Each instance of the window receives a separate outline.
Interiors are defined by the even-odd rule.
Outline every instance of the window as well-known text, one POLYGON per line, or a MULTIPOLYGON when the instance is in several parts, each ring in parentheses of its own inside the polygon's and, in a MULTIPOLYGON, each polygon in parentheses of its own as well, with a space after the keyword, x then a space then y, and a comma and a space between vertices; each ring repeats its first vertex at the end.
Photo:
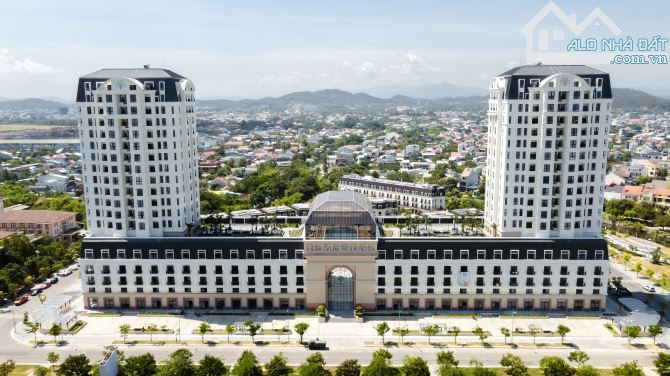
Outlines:
POLYGON ((204 250, 198 250, 198 259, 206 259, 206 251, 204 250))
POLYGON ((288 259, 288 254, 287 250, 283 249, 280 249, 279 252, 279 258, 282 259, 288 259))
POLYGON ((109 250, 107 249, 102 249, 101 252, 101 259, 109 259, 109 250))
POLYGON ((222 250, 218 249, 216 250, 214 250, 214 258, 217 259, 222 259, 222 250))
POLYGON ((149 251, 150 259, 157 259, 158 257, 158 251, 154 249, 152 249, 149 251))
POLYGON ((247 250, 246 253, 246 259, 254 259, 255 257, 255 251, 253 250, 247 250))
POLYGON ((184 259, 190 259, 190 250, 182 249, 181 254, 181 258, 184 259))
POLYGON ((519 250, 511 250, 510 253, 510 258, 513 259, 519 259, 519 250))
POLYGON ((304 251, 302 250, 295 250, 295 259, 304 259, 304 251))
POLYGON ((271 257, 271 250, 267 249, 264 249, 263 252, 263 259, 270 259, 271 257))
POLYGON ((545 250, 544 253, 544 259, 550 260, 551 258, 552 260, 552 255, 553 251, 551 250, 545 250))
POLYGON ((480 259, 485 259, 486 257, 486 251, 484 250, 477 250, 477 258, 480 259))
POLYGON ((239 255, 238 250, 234 249, 230 251, 230 258, 233 259, 238 259, 239 257, 239 255))
POLYGON ((444 250, 444 259, 452 259, 452 250, 444 250))
POLYGON ((536 257, 536 251, 534 250, 528 250, 527 253, 527 259, 535 259, 536 257))
POLYGON ((502 250, 494 250, 494 259, 502 259, 502 250))
POLYGON ((603 250, 596 250, 595 253, 595 259, 600 260, 604 259, 603 258, 604 253, 603 250))
POLYGON ((430 259, 435 259, 436 257, 436 251, 434 250, 428 250, 427 253, 427 258, 430 259))
POLYGON ((403 254, 402 250, 395 250, 394 253, 394 259, 402 259, 403 255, 403 254))
POLYGON ((166 250, 166 259, 174 259, 174 250, 170 249, 166 250))
POLYGON ((469 250, 461 250, 460 253, 460 259, 468 259, 469 254, 469 250))
POLYGON ((142 257, 142 251, 137 249, 133 250, 133 258, 136 259, 141 259, 142 257))
POLYGON ((386 251, 384 250, 379 250, 378 253, 378 259, 383 260, 381 259, 386 259, 386 251))
POLYGON ((585 250, 578 250, 578 260, 586 260, 587 256, 587 251, 585 250))
POLYGON ((124 249, 117 249, 117 258, 120 259, 124 259, 126 258, 126 254, 124 249))
POLYGON ((411 250, 411 259, 419 259, 419 251, 417 250, 411 250))
POLYGON ((568 250, 561 250, 561 259, 569 259, 569 257, 570 251, 568 250))

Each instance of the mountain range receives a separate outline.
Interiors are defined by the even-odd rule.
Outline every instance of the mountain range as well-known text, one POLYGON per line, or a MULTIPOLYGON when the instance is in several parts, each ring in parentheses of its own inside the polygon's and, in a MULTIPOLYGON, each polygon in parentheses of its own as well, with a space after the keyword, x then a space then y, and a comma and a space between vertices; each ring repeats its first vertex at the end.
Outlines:
MULTIPOLYGON (((269 97, 257 99, 243 99, 239 100, 221 99, 197 100, 198 107, 218 110, 275 111, 295 110, 325 112, 356 112, 373 113, 402 106, 413 107, 435 111, 446 110, 480 112, 486 110, 487 96, 482 94, 469 96, 451 96, 424 98, 398 94, 384 98, 365 93, 353 93, 336 89, 327 89, 310 92, 306 91, 294 92, 278 97, 269 97)), ((614 109, 623 112, 663 112, 670 111, 670 98, 655 96, 636 89, 616 88, 612 90, 614 97, 614 109)), ((3 98, 0 102, 0 110, 10 110, 27 111, 40 109, 57 110, 70 105, 61 102, 43 98, 9 99, 3 98)), ((445 83, 414 88, 408 87, 394 87, 410 94, 412 90, 421 90, 425 95, 443 93, 449 90, 466 90, 455 85, 445 83)), ((370 91, 393 93, 390 87, 374 89, 370 91)), ((468 88, 473 91, 478 89, 468 88)))

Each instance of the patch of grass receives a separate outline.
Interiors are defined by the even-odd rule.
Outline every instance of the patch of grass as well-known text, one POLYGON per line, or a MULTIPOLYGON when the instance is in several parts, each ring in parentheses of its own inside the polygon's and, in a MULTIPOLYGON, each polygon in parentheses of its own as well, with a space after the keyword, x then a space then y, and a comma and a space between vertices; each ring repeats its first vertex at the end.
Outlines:
POLYGON ((155 311, 143 311, 138 313, 138 316, 149 317, 169 317, 180 316, 184 316, 184 312, 182 311, 163 312, 155 311))
POLYGON ((89 312, 87 315, 87 316, 92 317, 102 316, 109 317, 118 317, 122 315, 121 312, 117 311, 101 311, 99 312, 89 312))
POLYGON ((478 319, 482 316, 478 314, 466 313, 459 313, 455 312, 453 313, 438 313, 431 315, 434 317, 474 317, 478 319))
POLYGON ((612 324, 608 323, 602 325, 614 336, 620 336, 619 332, 618 331, 612 324))
POLYGON ((15 367, 13 371, 10 375, 11 376, 25 376, 31 374, 32 371, 35 367, 35 365, 15 365, 15 367))
POLYGON ((75 334, 79 332, 82 328, 86 326, 87 322, 83 320, 78 320, 68 331, 69 334, 75 334))
POLYGON ((414 316, 414 314, 410 312, 400 312, 400 314, 396 313, 388 312, 364 312, 362 317, 399 317, 397 316, 404 317, 410 317, 414 316))

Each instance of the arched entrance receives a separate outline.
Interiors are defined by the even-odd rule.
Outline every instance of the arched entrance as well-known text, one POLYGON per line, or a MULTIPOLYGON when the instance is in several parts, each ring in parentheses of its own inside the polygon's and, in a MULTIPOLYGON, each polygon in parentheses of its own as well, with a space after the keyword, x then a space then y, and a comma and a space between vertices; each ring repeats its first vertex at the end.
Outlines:
POLYGON ((328 277, 328 309, 333 310, 349 310, 354 308, 354 285, 353 274, 351 270, 345 267, 336 267, 330 270, 328 277))

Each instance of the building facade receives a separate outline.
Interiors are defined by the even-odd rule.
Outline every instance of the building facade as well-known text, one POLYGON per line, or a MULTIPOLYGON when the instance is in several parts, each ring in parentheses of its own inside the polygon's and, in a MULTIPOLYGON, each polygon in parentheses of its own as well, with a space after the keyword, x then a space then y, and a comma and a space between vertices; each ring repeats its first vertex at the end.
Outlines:
POLYGON ((92 236, 133 237, 182 236, 200 220, 197 157, 197 140, 194 110, 195 100, 193 83, 186 78, 166 69, 153 69, 146 66, 140 69, 104 69, 79 78, 76 103, 79 119, 79 130, 85 202, 87 210, 87 227, 92 236))
POLYGON ((445 188, 438 185, 424 184, 419 184, 376 178, 369 176, 362 176, 351 174, 342 177, 339 182, 338 189, 340 190, 355 191, 363 194, 371 198, 383 198, 396 200, 400 207, 425 211, 436 210, 444 210, 446 205, 446 192, 445 188))
POLYGON ((358 304, 368 309, 455 310, 597 311, 605 308, 608 265, 607 246, 603 239, 469 238, 385 238, 374 218, 373 208, 367 198, 356 192, 335 191, 321 194, 313 201, 301 238, 250 237, 246 238, 188 237, 166 238, 84 238, 80 259, 86 308, 122 308, 283 309, 311 309, 323 303, 331 310, 349 310, 358 304))
POLYGON ((77 229, 76 218, 76 213, 63 211, 41 210, 8 210, 0 212, 0 231, 19 232, 29 235, 45 235, 53 238, 57 238, 71 230, 77 229))
POLYGON ((485 233, 496 236, 547 237, 595 237, 600 235, 612 95, 609 74, 586 66, 550 65, 534 65, 514 68, 494 78, 489 87, 487 169, 486 173, 485 222, 485 233))

